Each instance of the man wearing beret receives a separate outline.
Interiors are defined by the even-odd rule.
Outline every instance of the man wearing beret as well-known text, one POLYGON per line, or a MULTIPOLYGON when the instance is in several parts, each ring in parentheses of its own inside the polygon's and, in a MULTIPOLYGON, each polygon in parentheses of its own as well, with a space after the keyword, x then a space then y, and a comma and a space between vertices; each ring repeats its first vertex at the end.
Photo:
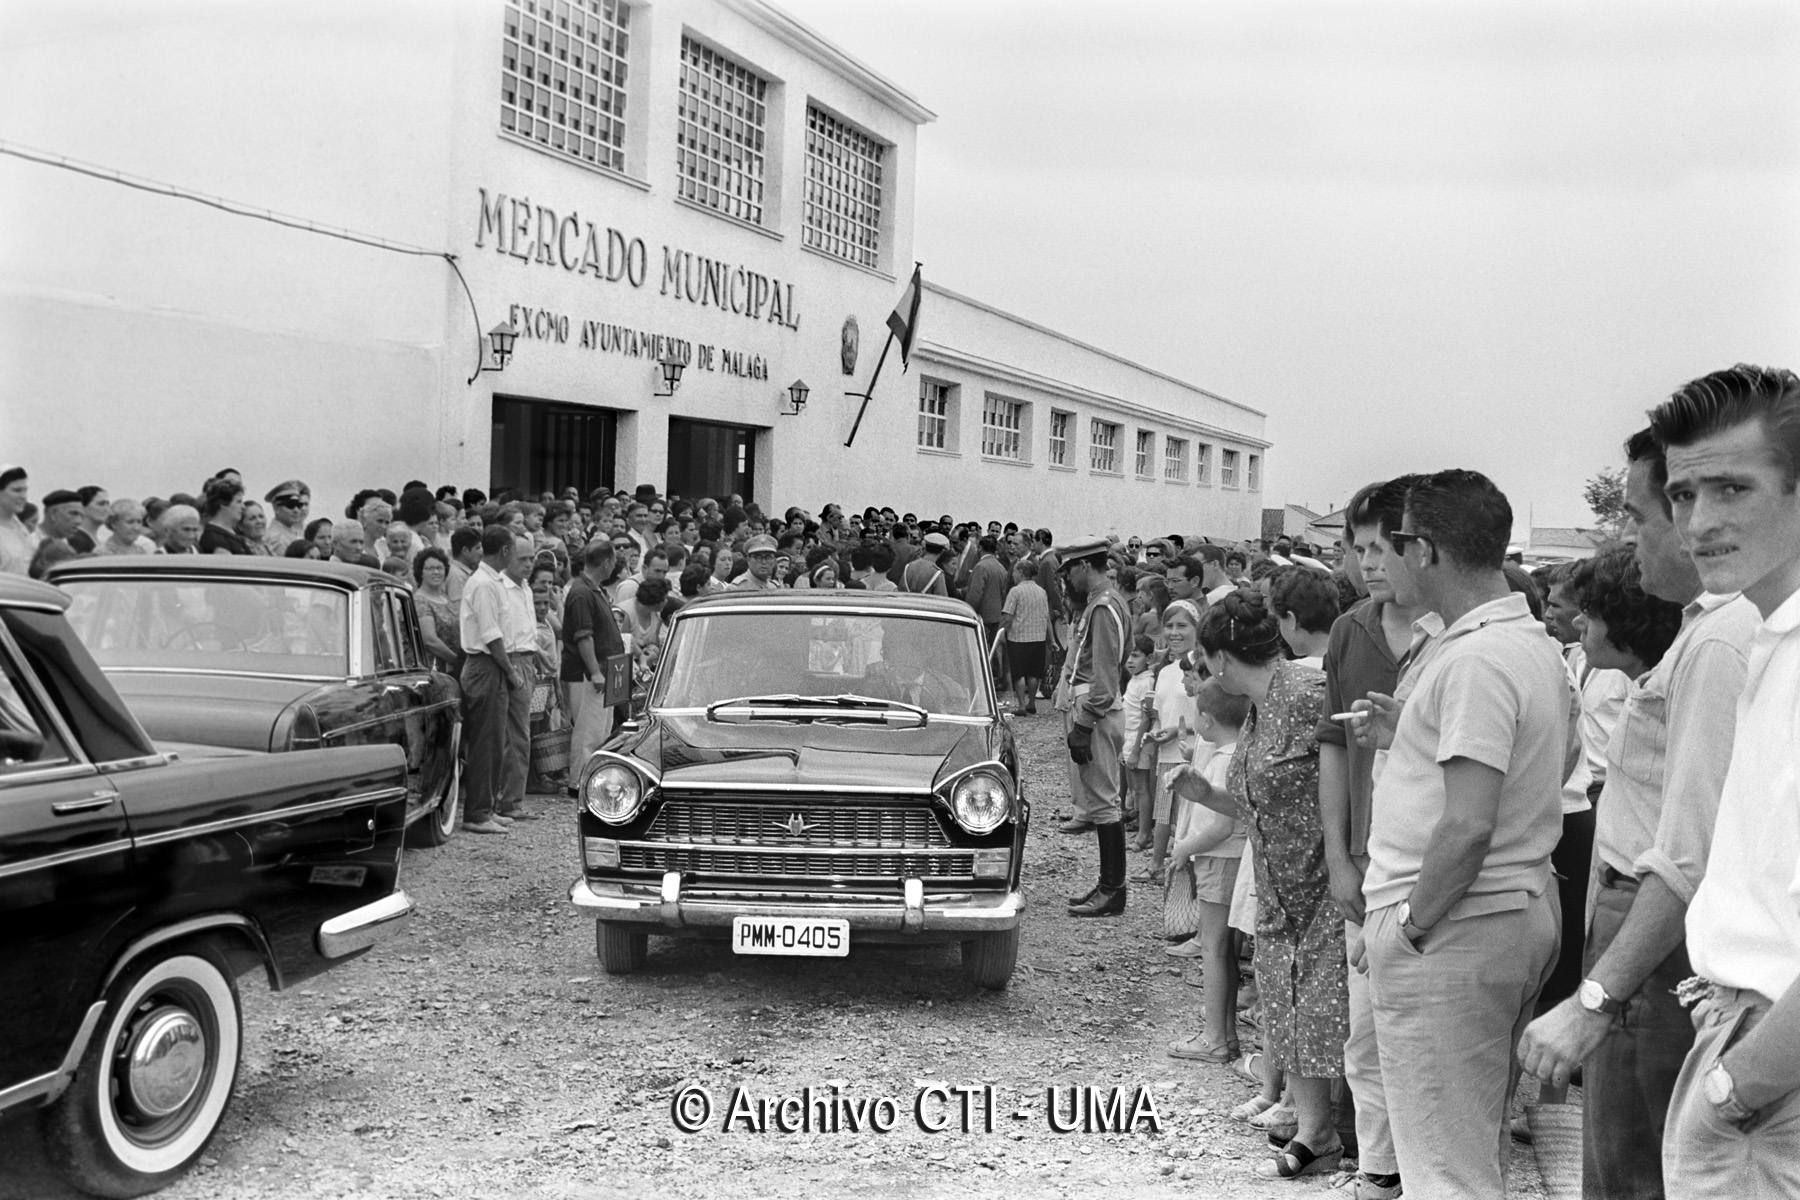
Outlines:
MULTIPOLYGON (((43 512, 40 522, 41 539, 58 541, 68 544, 71 538, 81 530, 82 503, 79 494, 71 490, 57 489, 47 494, 42 501, 43 512)), ((78 548, 70 544, 71 553, 79 553, 78 548)))
POLYGON ((1082 917, 1110 916, 1123 912, 1126 900, 1126 851, 1120 795, 1120 758, 1124 727, 1122 693, 1130 619, 1124 604, 1106 573, 1109 543, 1095 536, 1056 549, 1070 596, 1085 604, 1072 640, 1057 695, 1057 707, 1065 713, 1066 744, 1070 755, 1069 776, 1074 815, 1060 830, 1073 834, 1094 830, 1099 838, 1100 879, 1092 890, 1070 898, 1069 914, 1082 917))

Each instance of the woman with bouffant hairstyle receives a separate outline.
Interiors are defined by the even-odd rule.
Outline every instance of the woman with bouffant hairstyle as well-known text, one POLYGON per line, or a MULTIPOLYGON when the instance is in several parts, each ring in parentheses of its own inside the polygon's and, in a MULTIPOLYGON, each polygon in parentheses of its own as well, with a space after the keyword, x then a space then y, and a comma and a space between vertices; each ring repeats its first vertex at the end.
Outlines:
POLYGON ((1279 620, 1257 592, 1241 588, 1210 608, 1200 623, 1199 642, 1206 666, 1226 692, 1247 697, 1252 704, 1223 791, 1194 780, 1194 798, 1211 809, 1245 822, 1253 854, 1258 902, 1255 944, 1255 972, 1262 1006, 1267 1066, 1285 1071, 1295 1099, 1297 1134, 1274 1158, 1258 1166, 1264 1178, 1289 1178, 1334 1170, 1345 1150, 1331 1119, 1331 1082, 1342 1075, 1342 1053, 1349 1026, 1343 919, 1330 894, 1318 797, 1318 747, 1314 730, 1325 713, 1325 675, 1319 670, 1285 661, 1279 620))

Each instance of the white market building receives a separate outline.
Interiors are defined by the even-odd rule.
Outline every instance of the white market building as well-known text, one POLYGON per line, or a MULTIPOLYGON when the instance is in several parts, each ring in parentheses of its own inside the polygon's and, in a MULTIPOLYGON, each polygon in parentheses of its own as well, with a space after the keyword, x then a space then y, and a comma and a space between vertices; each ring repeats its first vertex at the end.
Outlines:
POLYGON ((844 446, 896 303, 913 269, 916 139, 934 114, 896 85, 762 0, 469 0, 363 5, 307 4, 15 5, 0 50, 4 143, 269 210, 302 223, 375 236, 387 249, 256 219, 6 154, 0 167, 0 458, 29 468, 34 493, 95 483, 132 497, 189 490, 226 465, 241 469, 254 494, 292 475, 312 484, 316 516, 337 512, 356 489, 417 479, 494 490, 655 486, 684 495, 743 493, 767 507, 875 506, 1080 529, 1256 536, 1266 449, 1264 414, 954 293, 927 283, 909 372, 891 352, 853 446, 844 446), (471 378, 489 328, 510 322, 519 332, 509 363, 471 378), (672 396, 658 360, 673 355, 685 364, 672 396), (804 410, 789 416, 794 381, 810 386, 804 410))

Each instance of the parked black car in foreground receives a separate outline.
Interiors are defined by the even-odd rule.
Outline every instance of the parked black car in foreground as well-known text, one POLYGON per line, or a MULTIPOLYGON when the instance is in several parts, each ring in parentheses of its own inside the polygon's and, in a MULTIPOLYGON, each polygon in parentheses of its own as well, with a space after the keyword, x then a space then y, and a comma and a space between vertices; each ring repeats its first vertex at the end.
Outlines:
POLYGON ((581 765, 578 786, 583 875, 571 886, 571 901, 596 917, 598 954, 607 973, 627 973, 645 962, 648 934, 728 938, 734 953, 841 957, 863 942, 960 943, 965 970, 977 986, 1004 988, 1015 966, 1023 898, 1018 884, 1028 819, 1010 721, 997 710, 981 625, 966 604, 933 597, 856 591, 731 593, 692 601, 675 616, 644 715, 581 765))
POLYGON ((73 597, 68 621, 154 738, 266 752, 390 743, 402 747, 408 764, 407 821, 416 844, 440 846, 453 834, 458 816, 459 687, 453 677, 434 670, 421 642, 414 598, 400 582, 381 572, 334 562, 243 556, 158 555, 77 559, 57 566, 47 578, 73 597))
POLYGON ((260 965, 278 990, 357 955, 404 923, 413 906, 398 884, 406 801, 406 766, 400 750, 384 745, 283 756, 152 743, 64 619, 69 597, 49 585, 0 575, 0 1115, 37 1108, 49 1159, 78 1187, 105 1196, 136 1196, 172 1181, 199 1157, 224 1116, 237 1074, 242 1028, 235 978, 260 965))

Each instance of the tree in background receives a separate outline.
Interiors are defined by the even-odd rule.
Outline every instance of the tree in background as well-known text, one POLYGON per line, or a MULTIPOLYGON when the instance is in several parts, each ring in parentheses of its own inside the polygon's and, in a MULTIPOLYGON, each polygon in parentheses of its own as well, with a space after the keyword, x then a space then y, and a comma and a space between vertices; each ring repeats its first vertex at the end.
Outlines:
POLYGON ((1584 500, 1594 514, 1599 528, 1608 539, 1617 539, 1622 535, 1626 519, 1624 506, 1626 471, 1622 468, 1604 468, 1586 482, 1583 493, 1584 500))

